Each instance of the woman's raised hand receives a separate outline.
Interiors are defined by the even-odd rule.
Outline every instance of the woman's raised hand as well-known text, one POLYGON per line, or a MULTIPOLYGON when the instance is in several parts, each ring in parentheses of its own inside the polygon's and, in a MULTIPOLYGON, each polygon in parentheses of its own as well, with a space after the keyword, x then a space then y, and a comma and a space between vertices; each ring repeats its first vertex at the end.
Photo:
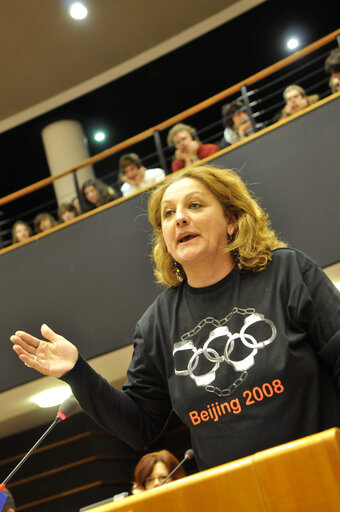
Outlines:
POLYGON ((78 358, 78 349, 70 342, 50 329, 45 323, 41 328, 41 335, 49 341, 42 340, 22 331, 17 331, 10 339, 13 344, 13 349, 18 355, 21 361, 30 367, 45 375, 53 376, 58 378, 62 376, 73 368, 78 358))

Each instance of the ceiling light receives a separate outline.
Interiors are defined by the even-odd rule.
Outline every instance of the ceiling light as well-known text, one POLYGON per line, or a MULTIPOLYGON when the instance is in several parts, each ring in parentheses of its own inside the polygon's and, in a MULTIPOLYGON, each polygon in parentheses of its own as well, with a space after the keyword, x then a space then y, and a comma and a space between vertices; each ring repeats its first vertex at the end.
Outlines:
POLYGON ((39 393, 31 397, 29 401, 36 403, 40 407, 44 408, 51 407, 56 405, 60 405, 64 400, 71 396, 72 392, 70 386, 66 385, 65 386, 61 386, 54 388, 49 389, 39 393))
POLYGON ((71 5, 69 12, 72 18, 77 19, 75 20, 80 20, 84 19, 87 15, 88 11, 86 7, 80 2, 76 2, 71 5))
POLYGON ((287 48, 291 50, 292 50, 296 49, 299 45, 299 41, 298 39, 293 37, 294 38, 290 38, 287 42, 287 48))
POLYGON ((97 142, 101 142, 105 140, 106 136, 104 132, 100 131, 99 131, 94 134, 94 138, 97 142))

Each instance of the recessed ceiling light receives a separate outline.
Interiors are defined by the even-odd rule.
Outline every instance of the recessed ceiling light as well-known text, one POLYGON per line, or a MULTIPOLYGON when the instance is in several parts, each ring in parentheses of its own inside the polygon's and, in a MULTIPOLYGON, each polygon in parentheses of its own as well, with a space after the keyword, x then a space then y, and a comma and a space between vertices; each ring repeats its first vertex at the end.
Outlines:
POLYGON ((94 138, 97 142, 101 142, 105 140, 106 136, 104 132, 100 131, 99 131, 94 134, 94 138))
POLYGON ((40 407, 44 408, 51 407, 56 405, 60 405, 65 399, 71 396, 72 392, 70 386, 66 385, 65 386, 61 386, 54 388, 49 389, 39 393, 31 397, 30 400, 35 403, 40 407))
POLYGON ((287 48, 291 50, 292 50, 296 49, 299 45, 299 40, 296 38, 290 38, 287 42, 287 48))
POLYGON ((69 12, 72 18, 76 19, 77 20, 81 20, 85 18, 87 16, 88 12, 87 8, 80 2, 76 2, 71 5, 69 12))

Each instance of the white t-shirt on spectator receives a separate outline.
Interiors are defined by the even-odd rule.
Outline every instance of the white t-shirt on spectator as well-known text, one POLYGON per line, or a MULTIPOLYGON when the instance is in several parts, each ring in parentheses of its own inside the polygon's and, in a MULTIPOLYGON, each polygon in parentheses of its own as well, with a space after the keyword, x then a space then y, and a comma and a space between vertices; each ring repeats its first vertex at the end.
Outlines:
POLYGON ((165 171, 159 168, 153 169, 146 169, 142 182, 138 185, 131 185, 128 183, 124 183, 121 187, 121 192, 124 197, 131 195, 131 194, 139 191, 144 188, 149 186, 165 178, 165 171))

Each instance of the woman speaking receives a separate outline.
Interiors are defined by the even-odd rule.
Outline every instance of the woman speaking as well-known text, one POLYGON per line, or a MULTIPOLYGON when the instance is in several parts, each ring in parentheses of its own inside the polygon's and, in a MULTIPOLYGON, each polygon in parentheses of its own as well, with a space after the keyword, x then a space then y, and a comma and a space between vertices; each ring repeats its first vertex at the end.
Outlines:
POLYGON ((149 201, 149 218, 153 227, 153 252, 156 279, 167 287, 150 306, 136 325, 133 355, 123 390, 115 389, 86 363, 74 345, 45 325, 40 329, 45 341, 18 330, 11 338, 13 348, 23 362, 43 374, 58 377, 70 384, 83 409, 99 424, 137 449, 150 445, 159 434, 173 409, 190 430, 193 447, 200 469, 212 467, 340 424, 340 374, 339 293, 324 273, 309 257, 279 240, 271 228, 266 214, 255 201, 238 175, 232 171, 203 166, 182 170, 168 177, 152 192, 149 201))

